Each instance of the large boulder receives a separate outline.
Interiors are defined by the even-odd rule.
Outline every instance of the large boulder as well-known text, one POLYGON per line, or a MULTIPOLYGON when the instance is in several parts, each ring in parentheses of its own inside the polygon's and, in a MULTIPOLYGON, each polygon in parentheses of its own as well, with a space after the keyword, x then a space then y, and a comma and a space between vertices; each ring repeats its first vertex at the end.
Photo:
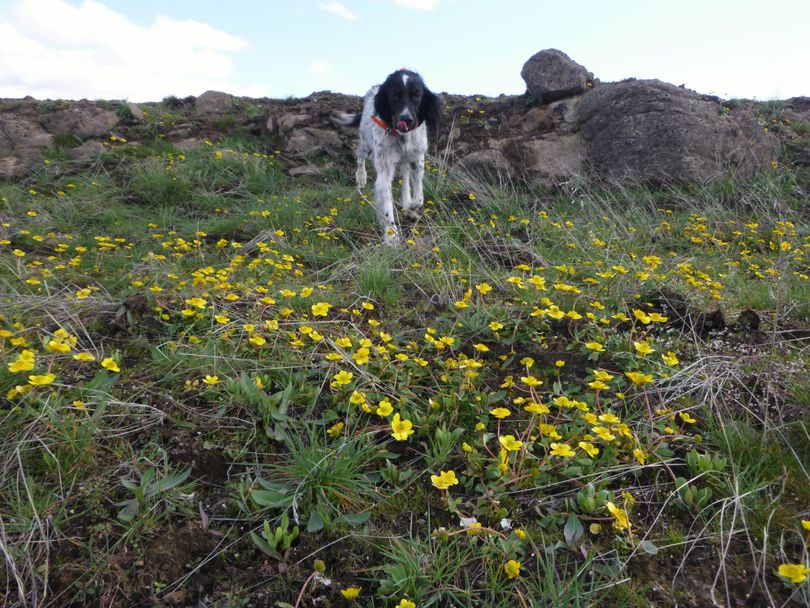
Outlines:
POLYGON ((234 108, 234 96, 223 92, 208 90, 195 99, 195 109, 199 115, 209 115, 224 114, 232 112, 234 108))
POLYGON ((100 107, 92 102, 80 101, 43 116, 42 123, 46 130, 55 135, 72 135, 81 140, 92 137, 104 137, 119 123, 119 117, 114 111, 100 107))
POLYGON ((630 80, 601 86, 583 97, 575 110, 580 132, 588 147, 587 162, 589 171, 595 175, 610 178, 627 178, 648 184, 700 182, 713 179, 725 174, 745 176, 769 167, 778 154, 778 139, 763 128, 749 111, 726 111, 716 98, 698 94, 689 90, 656 80, 630 80))
POLYGON ((42 150, 49 147, 53 139, 52 135, 43 130, 41 126, 32 120, 11 115, 7 117, 0 116, 0 179, 14 179, 22 177, 28 174, 33 164, 40 160, 42 150))
POLYGON ((567 55, 561 51, 554 49, 547 49, 537 53, 527 60, 521 71, 521 75, 526 83, 528 91, 537 99, 545 104, 561 99, 582 94, 593 84, 593 75, 583 66, 575 62, 567 55))

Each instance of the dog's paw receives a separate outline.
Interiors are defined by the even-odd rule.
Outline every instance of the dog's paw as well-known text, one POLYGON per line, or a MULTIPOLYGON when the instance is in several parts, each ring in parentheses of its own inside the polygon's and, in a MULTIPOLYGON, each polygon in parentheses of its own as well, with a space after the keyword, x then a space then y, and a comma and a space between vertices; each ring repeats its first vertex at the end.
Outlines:
POLYGON ((421 216, 415 208, 403 209, 403 216, 408 220, 412 222, 417 222, 421 216))

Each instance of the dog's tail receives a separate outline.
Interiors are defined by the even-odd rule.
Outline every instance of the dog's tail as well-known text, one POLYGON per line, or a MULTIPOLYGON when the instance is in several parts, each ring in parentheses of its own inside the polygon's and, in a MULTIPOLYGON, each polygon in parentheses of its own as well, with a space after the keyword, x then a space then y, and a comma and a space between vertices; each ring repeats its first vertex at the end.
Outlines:
POLYGON ((361 113, 342 113, 333 120, 339 125, 347 127, 357 127, 360 125, 361 117, 361 113))

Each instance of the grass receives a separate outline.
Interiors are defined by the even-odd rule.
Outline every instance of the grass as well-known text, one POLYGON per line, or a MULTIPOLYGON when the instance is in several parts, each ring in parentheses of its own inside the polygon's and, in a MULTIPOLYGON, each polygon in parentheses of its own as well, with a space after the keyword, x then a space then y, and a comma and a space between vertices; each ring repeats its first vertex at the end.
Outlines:
MULTIPOLYGON (((807 173, 782 167, 757 178, 658 190, 581 182, 566 192, 533 191, 513 182, 493 185, 434 160, 427 176, 425 213, 395 249, 380 245, 372 209, 342 174, 320 184, 285 178, 277 157, 246 141, 227 140, 182 153, 148 138, 138 146, 116 144, 90 167, 54 155, 29 182, 0 184, 0 389, 6 401, 0 410, 0 593, 8 606, 127 605, 167 602, 224 606, 260 603, 348 605, 356 587, 361 606, 675 606, 715 600, 725 604, 807 605, 810 590, 797 569, 807 565, 810 488, 807 404, 810 233, 803 207, 810 184, 807 173)), ((173 121, 171 109, 149 108, 153 121, 173 121)))

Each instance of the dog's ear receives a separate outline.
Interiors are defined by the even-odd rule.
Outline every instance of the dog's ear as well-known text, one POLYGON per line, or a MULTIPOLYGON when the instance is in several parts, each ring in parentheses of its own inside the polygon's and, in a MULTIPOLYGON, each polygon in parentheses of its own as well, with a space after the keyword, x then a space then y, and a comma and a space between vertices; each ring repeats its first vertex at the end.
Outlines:
POLYGON ((374 112, 381 120, 390 125, 392 124, 393 120, 392 111, 389 99, 388 80, 379 87, 379 89, 374 98, 374 112))
POLYGON ((442 101, 440 97, 430 91, 427 87, 423 87, 423 93, 418 112, 418 119, 420 123, 427 123, 430 127, 437 128, 440 117, 442 108, 442 101))

